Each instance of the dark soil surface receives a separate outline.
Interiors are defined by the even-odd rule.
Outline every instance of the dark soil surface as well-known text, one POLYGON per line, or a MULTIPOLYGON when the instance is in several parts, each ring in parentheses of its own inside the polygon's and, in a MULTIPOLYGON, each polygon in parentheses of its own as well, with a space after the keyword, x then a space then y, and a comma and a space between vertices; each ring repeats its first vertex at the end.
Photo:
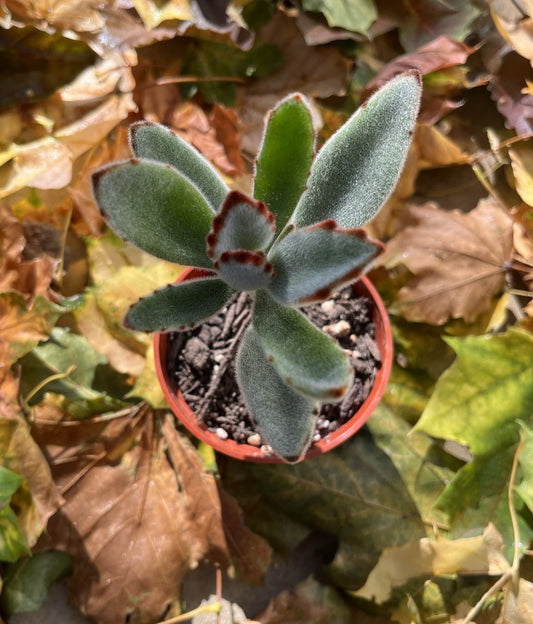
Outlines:
MULTIPOLYGON (((191 331, 169 334, 169 344, 167 365, 172 378, 199 419, 222 439, 231 438, 239 442, 261 447, 263 443, 245 406, 235 378, 234 359, 240 337, 250 320, 250 299, 244 292, 218 314, 191 331)), ((351 353, 351 362, 355 372, 352 389, 341 403, 321 405, 315 436, 315 442, 336 430, 352 416, 368 396, 372 388, 376 373, 381 364, 381 355, 375 339, 375 327, 371 320, 370 302, 366 297, 354 298, 350 287, 325 302, 301 309, 313 324, 336 339, 341 347, 351 353)))

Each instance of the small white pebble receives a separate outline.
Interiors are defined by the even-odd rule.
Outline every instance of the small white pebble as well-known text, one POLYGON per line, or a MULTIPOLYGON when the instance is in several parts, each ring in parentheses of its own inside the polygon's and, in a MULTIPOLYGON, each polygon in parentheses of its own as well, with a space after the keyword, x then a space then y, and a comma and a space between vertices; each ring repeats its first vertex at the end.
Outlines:
POLYGON ((322 329, 325 333, 335 337, 343 337, 349 335, 351 328, 350 324, 346 320, 341 320, 336 323, 329 325, 324 326, 322 329))
POLYGON ((253 446, 260 447, 262 442, 261 436, 257 433, 255 433, 247 437, 247 443, 253 446))
POLYGON ((272 449, 269 444, 268 446, 267 444, 261 446, 261 451, 266 455, 271 455, 272 453, 272 449))
POLYGON ((228 432, 222 428, 218 427, 215 432, 218 437, 223 440, 226 440, 228 437, 228 432))
POLYGON ((322 438, 321 434, 320 433, 316 433, 313 438, 313 442, 319 442, 322 438))
POLYGON ((214 358, 213 358, 216 363, 220 364, 220 362, 224 359, 225 355, 219 352, 214 355, 214 358))
POLYGON ((332 300, 327 300, 321 303, 321 309, 326 313, 328 313, 332 311, 336 303, 332 300))

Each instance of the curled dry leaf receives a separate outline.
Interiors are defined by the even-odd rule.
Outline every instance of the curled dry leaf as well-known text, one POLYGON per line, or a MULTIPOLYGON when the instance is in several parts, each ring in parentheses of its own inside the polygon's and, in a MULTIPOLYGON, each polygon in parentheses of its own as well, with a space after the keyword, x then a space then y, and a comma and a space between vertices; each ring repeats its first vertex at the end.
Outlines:
POLYGON ((171 126, 179 135, 195 147, 223 173, 233 177, 241 175, 245 169, 240 149, 240 137, 237 126, 237 118, 234 112, 216 103, 209 118, 199 106, 191 102, 187 102, 175 111, 172 117, 171 126))
POLYGON ((490 524, 481 536, 452 540, 423 538, 418 541, 397 547, 385 548, 376 566, 370 574, 364 586, 356 592, 355 596, 382 604, 389 599, 393 589, 403 585, 413 578, 425 576, 436 576, 452 574, 479 574, 500 575, 509 569, 509 565, 503 554, 503 539, 494 526, 490 524))
POLYGON ((115 624, 131 618, 136 621, 157 621, 171 604, 179 600, 180 585, 185 573, 208 555, 225 566, 229 562, 222 526, 219 501, 214 476, 205 472, 194 448, 176 432, 170 415, 161 423, 155 422, 153 412, 132 413, 114 422, 93 421, 92 437, 88 437, 89 422, 57 424, 50 428, 46 439, 44 427, 35 436, 53 452, 52 469, 62 487, 66 504, 50 521, 46 538, 40 546, 66 550, 74 556, 72 594, 85 612, 102 624, 115 624), (56 432, 63 428, 62 436, 56 432))
POLYGON ((475 209, 465 215, 456 211, 443 211, 433 204, 409 207, 402 213, 404 228, 389 242, 384 261, 390 266, 404 264, 414 275, 408 285, 400 290, 396 302, 398 311, 409 320, 441 324, 452 318, 463 318, 468 322, 472 321, 482 312, 489 308, 493 297, 499 293, 503 287, 505 266, 512 256, 512 221, 492 199, 481 200, 475 209))
POLYGON ((88 3, 84 0, 40 0, 36 2, 27 0, 6 0, 6 7, 14 17, 19 18, 26 22, 44 22, 52 25, 59 29, 70 29, 77 32, 95 32, 102 29, 105 24, 103 16, 94 3, 88 3))

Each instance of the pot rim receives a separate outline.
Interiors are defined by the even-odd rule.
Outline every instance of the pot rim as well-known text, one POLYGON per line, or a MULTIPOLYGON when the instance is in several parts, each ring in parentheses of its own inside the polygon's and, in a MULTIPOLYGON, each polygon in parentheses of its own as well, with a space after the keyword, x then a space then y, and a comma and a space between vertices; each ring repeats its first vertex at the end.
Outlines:
MULTIPOLYGON (((393 344, 391 326, 385 306, 378 292, 366 276, 362 276, 351 285, 355 295, 368 297, 372 303, 373 321, 376 327, 376 341, 380 349, 382 361, 369 395, 355 414, 337 430, 311 446, 302 461, 324 453, 340 445, 356 433, 366 422, 377 406, 385 391, 391 372, 393 357, 393 344)), ((198 420, 174 382, 170 378, 166 365, 167 333, 156 333, 154 337, 154 356, 157 375, 165 397, 171 409, 180 422, 196 437, 221 453, 240 460, 262 463, 284 463, 276 455, 264 453, 260 448, 244 443, 239 443, 231 439, 223 440, 198 420)), ((193 268, 186 268, 180 276, 178 282, 208 275, 209 271, 193 268)))

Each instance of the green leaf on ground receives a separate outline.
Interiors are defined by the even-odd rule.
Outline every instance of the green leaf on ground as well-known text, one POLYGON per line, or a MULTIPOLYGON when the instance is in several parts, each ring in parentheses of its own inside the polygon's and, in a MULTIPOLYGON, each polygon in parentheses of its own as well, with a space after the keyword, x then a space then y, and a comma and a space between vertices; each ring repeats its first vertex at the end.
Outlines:
POLYGON ((23 555, 29 553, 29 548, 26 540, 20 528, 17 517, 10 506, 5 506, 0 511, 0 561, 9 562, 15 562, 23 555))
POLYGON ((108 364, 107 358, 90 346, 86 339, 63 328, 53 328, 49 340, 39 345, 29 354, 21 360, 22 368, 21 389, 24 396, 30 395, 39 388, 31 398, 33 403, 40 401, 47 392, 62 395, 66 400, 65 408, 74 416, 85 417, 95 412, 112 411, 125 405, 121 398, 129 388, 126 386, 127 376, 118 374, 108 364))
POLYGON ((9 617, 17 613, 34 611, 40 608, 48 596, 49 591, 52 584, 71 570, 71 558, 67 553, 59 551, 46 551, 22 559, 11 565, 7 566, 0 602, 3 614, 9 617))
POLYGON ((421 433, 415 432, 410 433, 410 427, 405 421, 381 403, 367 423, 376 443, 383 452, 387 454, 401 476, 404 483, 418 509, 421 516, 429 527, 433 523, 446 523, 447 517, 443 512, 435 508, 435 503, 454 474, 458 462, 442 451, 426 436, 421 433))
MULTIPOLYGON (((469 447, 475 459, 459 470, 438 501, 438 507, 449 513, 452 523, 452 535, 459 535, 467 531, 480 531, 489 521, 494 523, 508 546, 514 542, 508 503, 509 478, 519 439, 518 419, 530 425, 533 414, 533 336, 527 331, 512 329, 502 334, 446 339, 457 353, 457 359, 441 377, 415 430, 443 439, 454 440, 469 447)), ((533 534, 531 528, 522 516, 526 508, 516 496, 515 506, 519 515, 521 541, 526 542, 533 534)))
POLYGON ((468 446, 474 455, 484 455, 516 442, 518 438, 517 420, 522 419, 527 423, 533 414, 533 335, 527 331, 512 329, 504 334, 450 338, 446 340, 457 353, 457 359, 441 377, 416 429, 438 438, 455 440, 468 446))
MULTIPOLYGON (((425 535, 424 526, 408 490, 390 459, 376 444, 368 433, 362 432, 335 450, 293 466, 277 465, 255 465, 232 461, 225 464, 224 483, 239 498, 239 491, 252 489, 271 507, 307 528, 323 531, 336 536, 339 541, 338 551, 329 569, 331 580, 340 587, 355 589, 362 585, 376 563, 383 548, 416 540, 425 535)), ((270 526, 263 526, 266 531, 272 530, 270 526)), ((248 511, 253 515, 253 506, 248 511)))
POLYGON ((354 3, 349 0, 302 0, 303 7, 306 11, 321 12, 325 17, 330 27, 339 27, 356 32, 367 34, 368 29, 377 18, 378 14, 373 0, 364 0, 354 3))

